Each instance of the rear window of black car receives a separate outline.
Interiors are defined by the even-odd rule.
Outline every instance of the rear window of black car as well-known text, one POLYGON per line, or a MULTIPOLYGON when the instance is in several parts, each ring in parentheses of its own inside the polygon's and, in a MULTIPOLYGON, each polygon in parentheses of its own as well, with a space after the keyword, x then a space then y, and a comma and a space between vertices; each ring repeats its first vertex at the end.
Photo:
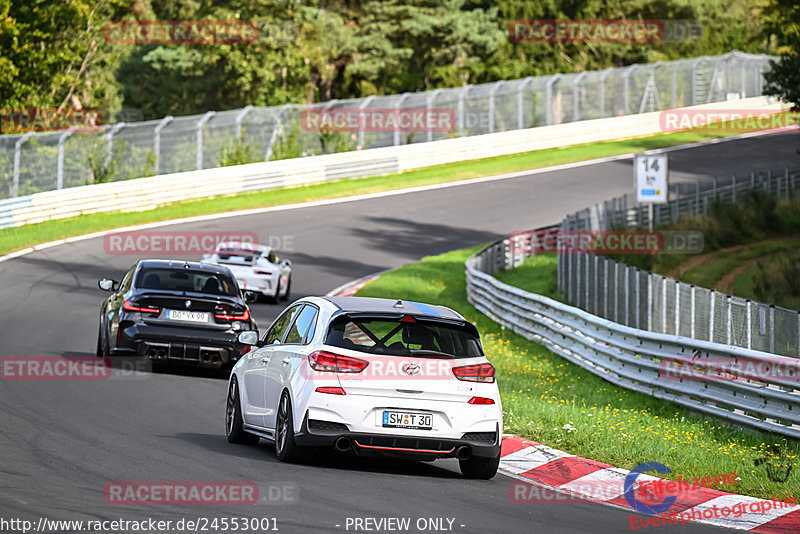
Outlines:
POLYGON ((144 268, 138 273, 135 284, 136 288, 145 289, 203 293, 215 295, 238 296, 239 292, 238 287, 233 279, 226 274, 191 270, 187 269, 153 268, 144 268))
POLYGON ((456 358, 468 358, 484 356, 478 337, 466 327, 433 320, 413 319, 363 318, 344 316, 334 320, 331 324, 326 339, 326 344, 372 354, 384 354, 389 355, 456 358))

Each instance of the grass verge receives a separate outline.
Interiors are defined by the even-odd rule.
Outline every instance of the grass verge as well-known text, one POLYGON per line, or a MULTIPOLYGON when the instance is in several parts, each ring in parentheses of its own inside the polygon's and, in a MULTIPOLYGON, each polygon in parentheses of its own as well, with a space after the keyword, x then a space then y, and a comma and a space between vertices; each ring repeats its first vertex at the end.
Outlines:
MULTIPOLYGON (((464 261, 481 247, 476 247, 427 258, 387 273, 358 291, 357 295, 405 299, 444 305, 455 309, 479 328, 487 356, 496 367, 505 416, 505 431, 576 454, 628 469, 642 462, 659 461, 674 470, 667 478, 686 477, 695 478, 735 472, 742 480, 720 490, 766 498, 772 495, 798 495, 800 491, 800 474, 794 469, 785 483, 769 481, 764 463, 756 467, 755 460, 767 457, 772 464, 797 462, 800 446, 783 438, 735 430, 666 402, 617 387, 555 355, 541 346, 501 327, 477 311, 466 299, 464 261), (777 457, 772 451, 774 445, 780 446, 781 456, 777 457)), ((550 289, 555 263, 545 258, 523 268, 535 280, 521 284, 528 287, 550 289)), ((506 272, 500 279, 518 279, 518 273, 506 272)))
POLYGON ((136 212, 113 212, 83 215, 72 218, 50 221, 13 228, 0 229, 0 255, 42 243, 103 230, 180 218, 308 201, 343 197, 500 174, 653 149, 724 137, 722 133, 711 131, 685 131, 633 139, 578 145, 431 167, 392 175, 343 180, 306 186, 256 192, 191 201, 171 203, 152 210, 136 212))

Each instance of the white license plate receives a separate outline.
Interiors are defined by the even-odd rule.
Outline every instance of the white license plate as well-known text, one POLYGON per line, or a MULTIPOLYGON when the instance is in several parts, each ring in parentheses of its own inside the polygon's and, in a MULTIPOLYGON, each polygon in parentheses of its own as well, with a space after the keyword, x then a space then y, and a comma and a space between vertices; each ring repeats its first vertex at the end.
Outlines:
POLYGON ((166 318, 172 320, 186 321, 195 322, 208 322, 208 314, 205 312, 195 312, 179 310, 166 310, 166 318))
POLYGON ((406 412, 384 411, 382 421, 383 427, 421 429, 428 430, 432 429, 432 422, 433 414, 412 413, 406 412))

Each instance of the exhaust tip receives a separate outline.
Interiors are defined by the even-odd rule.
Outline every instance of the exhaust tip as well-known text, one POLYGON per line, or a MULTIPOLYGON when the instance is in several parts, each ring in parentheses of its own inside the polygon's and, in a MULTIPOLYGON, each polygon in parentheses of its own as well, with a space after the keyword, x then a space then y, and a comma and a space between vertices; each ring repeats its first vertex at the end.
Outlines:
POLYGON ((334 445, 335 449, 341 452, 345 452, 351 449, 352 443, 350 439, 346 437, 339 437, 336 441, 334 445))
POLYGON ((456 457, 460 460, 465 460, 471 457, 472 453, 471 448, 465 445, 461 445, 456 451, 456 457))

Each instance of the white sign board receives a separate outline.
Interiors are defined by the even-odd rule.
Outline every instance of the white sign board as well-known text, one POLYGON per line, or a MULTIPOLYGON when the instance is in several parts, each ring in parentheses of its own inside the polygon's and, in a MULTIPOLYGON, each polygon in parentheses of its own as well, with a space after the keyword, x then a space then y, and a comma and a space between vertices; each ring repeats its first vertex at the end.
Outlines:
POLYGON ((635 156, 634 163, 634 176, 637 201, 641 203, 668 203, 668 159, 667 154, 658 154, 648 155, 640 154, 635 156))

